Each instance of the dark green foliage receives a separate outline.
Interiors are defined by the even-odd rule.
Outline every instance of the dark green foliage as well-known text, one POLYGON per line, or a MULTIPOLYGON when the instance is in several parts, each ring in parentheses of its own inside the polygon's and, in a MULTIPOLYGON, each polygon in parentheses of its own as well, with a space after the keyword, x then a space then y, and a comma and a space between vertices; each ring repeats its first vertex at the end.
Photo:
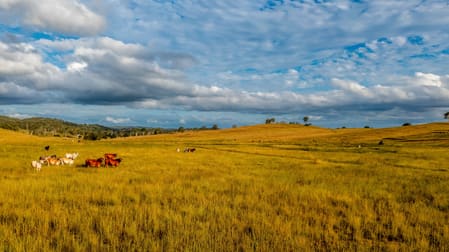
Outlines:
POLYGON ((270 124, 275 123, 275 118, 268 118, 267 120, 266 118, 265 124, 270 124))
POLYGON ((137 136, 152 134, 159 134, 173 131, 169 129, 133 127, 123 128, 113 128, 95 124, 77 124, 57 119, 35 117, 35 118, 20 119, 12 118, 4 116, 0 116, 0 128, 17 131, 22 131, 32 135, 45 136, 71 137, 80 139, 91 140, 97 140, 109 138, 137 136))

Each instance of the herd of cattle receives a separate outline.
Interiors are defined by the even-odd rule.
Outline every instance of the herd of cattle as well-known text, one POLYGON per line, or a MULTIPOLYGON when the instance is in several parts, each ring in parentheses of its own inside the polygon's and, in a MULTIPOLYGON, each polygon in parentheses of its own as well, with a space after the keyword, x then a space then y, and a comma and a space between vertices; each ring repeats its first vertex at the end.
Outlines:
MULTIPOLYGON (((75 160, 79 155, 79 153, 66 153, 64 157, 57 157, 56 155, 46 156, 41 156, 38 161, 34 159, 31 163, 31 166, 38 171, 40 171, 43 165, 51 166, 68 165, 73 165, 75 160)), ((121 162, 123 158, 118 158, 116 153, 107 153, 103 155, 105 156, 95 159, 86 159, 84 163, 83 167, 95 167, 97 168, 102 167, 111 167, 109 166, 117 167, 121 162)), ((193 153, 197 150, 194 148, 185 148, 182 152, 189 152, 193 153)), ((45 150, 48 151, 51 146, 44 146, 45 150)), ((177 152, 181 151, 178 147, 177 152)))
MULTIPOLYGON (((40 172, 42 165, 52 166, 67 165, 73 165, 75 160, 79 155, 79 153, 66 153, 64 157, 57 157, 56 155, 46 156, 41 156, 38 161, 34 159, 31 163, 31 166, 40 172)), ((86 159, 83 167, 94 167, 98 168, 104 166, 102 167, 107 167, 112 166, 117 167, 121 163, 122 159, 117 157, 117 153, 106 153, 103 157, 95 159, 86 159)))

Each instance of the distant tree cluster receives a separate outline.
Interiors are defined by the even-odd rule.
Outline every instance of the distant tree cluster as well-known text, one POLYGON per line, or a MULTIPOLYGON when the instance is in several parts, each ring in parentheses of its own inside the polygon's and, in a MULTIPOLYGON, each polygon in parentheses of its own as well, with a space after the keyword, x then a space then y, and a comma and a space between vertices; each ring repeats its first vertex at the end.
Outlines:
POLYGON ((275 118, 267 118, 265 122, 265 124, 271 124, 275 123, 275 118))
POLYGON ((123 137, 137 136, 167 133, 175 131, 171 129, 138 127, 118 128, 107 127, 93 124, 77 124, 56 119, 44 118, 38 118, 18 119, 0 116, 0 128, 3 128, 16 131, 22 131, 33 135, 44 136, 67 137, 88 140, 97 140, 110 138, 123 137))
POLYGON ((177 132, 184 132, 189 130, 192 131, 210 130, 218 130, 219 128, 218 124, 213 124, 209 129, 206 125, 205 127, 204 125, 198 128, 185 128, 182 126, 177 129, 177 132))

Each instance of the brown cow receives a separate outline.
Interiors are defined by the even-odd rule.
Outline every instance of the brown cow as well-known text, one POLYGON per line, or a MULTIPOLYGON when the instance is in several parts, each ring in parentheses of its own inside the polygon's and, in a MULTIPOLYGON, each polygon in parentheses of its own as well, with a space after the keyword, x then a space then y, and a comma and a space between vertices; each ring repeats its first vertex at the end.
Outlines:
POLYGON ((61 162, 58 158, 54 157, 50 157, 45 160, 47 163, 47 165, 60 165, 61 163, 61 162))
POLYGON ((106 159, 105 162, 105 167, 113 166, 116 167, 119 165, 122 160, 121 158, 116 158, 118 159, 109 158, 111 159, 106 159))
POLYGON ((105 158, 97 158, 99 159, 94 160, 96 159, 86 159, 85 162, 85 166, 88 167, 95 167, 99 168, 101 165, 104 159, 105 158))
POLYGON ((115 153, 105 153, 104 156, 105 159, 113 159, 117 157, 117 154, 115 153))

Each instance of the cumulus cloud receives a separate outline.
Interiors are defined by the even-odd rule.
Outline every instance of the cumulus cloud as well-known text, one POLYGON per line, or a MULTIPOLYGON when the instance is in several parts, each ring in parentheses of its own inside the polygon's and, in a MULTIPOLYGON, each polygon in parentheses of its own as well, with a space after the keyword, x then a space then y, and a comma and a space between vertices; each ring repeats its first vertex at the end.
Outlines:
POLYGON ((120 124, 127 123, 131 121, 130 118, 116 118, 109 116, 108 115, 105 119, 106 122, 109 122, 115 124, 120 124))
MULTIPOLYGON (((93 6, 79 0, 48 1, 12 0, 0 1, 0 21, 8 26, 23 26, 47 35, 46 39, 36 38, 1 26, 0 30, 22 38, 0 40, 0 101, 4 104, 72 103, 79 104, 125 106, 136 109, 226 112, 292 114, 320 111, 336 110, 389 111, 393 108, 411 111, 420 108, 449 107, 447 100, 449 84, 446 66, 449 59, 449 37, 446 33, 449 7, 445 1, 415 1, 399 2, 377 1, 254 1, 226 2, 206 1, 199 3, 184 1, 133 1, 95 2, 93 6), (54 36, 54 32, 81 37, 54 36)), ((114 123, 116 117, 109 117, 110 122, 114 123)))
MULTIPOLYGON (((340 108, 349 108, 355 104, 360 107, 384 109, 389 106, 415 107, 420 105, 429 106, 442 106, 447 104, 445 97, 449 96, 449 75, 418 72, 413 76, 405 76, 389 79, 386 83, 364 85, 356 80, 332 77, 327 90, 310 92, 293 91, 288 89, 293 83, 300 80, 300 72, 292 68, 282 72, 257 75, 261 80, 276 80, 283 81, 286 89, 274 89, 264 91, 237 89, 216 85, 197 84, 188 80, 182 69, 161 66, 158 62, 184 60, 187 56, 174 54, 156 57, 149 48, 137 43, 127 43, 106 37, 98 38, 70 39, 53 41, 41 40, 33 44, 10 44, 0 43, 0 60, 6 67, 2 68, 0 90, 0 95, 10 98, 3 101, 19 103, 70 102, 85 104, 106 104, 155 109, 175 109, 205 111, 234 111, 264 113, 293 113, 309 109, 340 108), (44 61, 39 52, 45 50, 67 51, 65 57, 66 67, 61 69, 44 61)), ((224 78, 242 80, 248 77, 238 77, 228 73, 224 78)), ((108 118, 109 122, 114 122, 113 118, 108 118)), ((253 74, 250 70, 249 80, 253 74)))
POLYGON ((26 25, 32 27, 43 28, 43 29, 60 33, 74 35, 92 35, 97 34, 103 30, 105 26, 105 22, 104 18, 91 10, 83 4, 76 0, 58 0, 60 1, 44 0, 37 1, 29 0, 4 0, 0 2, 0 20, 4 23, 9 23, 13 25, 26 25))

